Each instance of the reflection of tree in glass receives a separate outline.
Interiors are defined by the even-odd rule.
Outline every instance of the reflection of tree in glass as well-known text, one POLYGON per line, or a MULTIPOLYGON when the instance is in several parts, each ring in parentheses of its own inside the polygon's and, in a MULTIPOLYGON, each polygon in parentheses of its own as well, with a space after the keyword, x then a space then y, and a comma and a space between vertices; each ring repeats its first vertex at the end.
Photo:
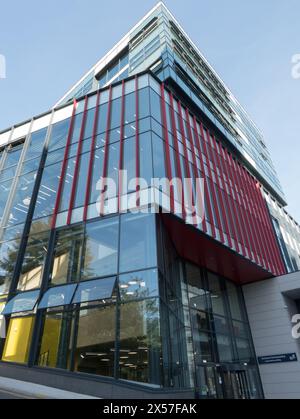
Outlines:
POLYGON ((53 261, 52 283, 57 284, 67 282, 73 282, 79 279, 80 273, 82 255, 84 232, 84 227, 81 225, 58 232, 56 240, 55 251, 53 261))
POLYGON ((2 244, 2 248, 0 250, 0 287, 4 286, 6 282, 10 279, 14 270, 15 265, 17 256, 19 249, 19 245, 20 241, 18 236, 16 239, 8 243, 2 244), (5 247, 8 249, 5 251, 5 247))

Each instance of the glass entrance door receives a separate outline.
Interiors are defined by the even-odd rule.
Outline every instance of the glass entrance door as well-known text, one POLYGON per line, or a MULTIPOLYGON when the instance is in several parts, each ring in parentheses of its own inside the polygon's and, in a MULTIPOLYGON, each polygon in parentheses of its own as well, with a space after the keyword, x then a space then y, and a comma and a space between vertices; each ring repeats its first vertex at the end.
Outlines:
POLYGON ((222 377, 223 375, 223 385, 224 397, 228 399, 251 399, 251 394, 249 386, 248 375, 246 370, 223 370, 222 377))

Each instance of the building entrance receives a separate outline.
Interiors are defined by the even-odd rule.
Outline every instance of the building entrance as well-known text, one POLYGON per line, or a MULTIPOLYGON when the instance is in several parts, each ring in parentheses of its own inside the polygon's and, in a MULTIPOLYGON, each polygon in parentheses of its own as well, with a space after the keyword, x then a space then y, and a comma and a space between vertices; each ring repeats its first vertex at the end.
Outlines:
POLYGON ((199 366, 197 369, 196 380, 197 378, 197 395, 199 398, 212 399, 252 399, 251 385, 250 381, 251 377, 246 369, 226 369, 228 368, 214 365, 209 365, 205 366, 199 366))

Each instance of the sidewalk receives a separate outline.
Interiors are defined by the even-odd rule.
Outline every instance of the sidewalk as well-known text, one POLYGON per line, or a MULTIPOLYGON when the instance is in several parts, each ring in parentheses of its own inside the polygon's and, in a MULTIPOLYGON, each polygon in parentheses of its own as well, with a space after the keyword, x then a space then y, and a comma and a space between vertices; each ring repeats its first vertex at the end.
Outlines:
POLYGON ((54 388, 22 381, 15 380, 10 378, 0 377, 0 393, 2 389, 5 392, 12 393, 17 396, 26 398, 39 399, 98 399, 95 397, 85 395, 62 390, 54 388))

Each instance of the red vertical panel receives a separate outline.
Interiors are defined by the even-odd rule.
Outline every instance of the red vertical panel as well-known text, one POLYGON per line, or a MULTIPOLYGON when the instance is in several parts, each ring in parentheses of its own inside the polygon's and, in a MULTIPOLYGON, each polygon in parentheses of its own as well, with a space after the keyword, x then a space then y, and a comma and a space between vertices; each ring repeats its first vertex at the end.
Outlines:
MULTIPOLYGON (((211 180, 211 190, 214 206, 216 212, 216 216, 219 226, 220 235, 222 243, 225 243, 225 239, 224 237, 222 224, 217 201, 215 187, 211 165, 211 161, 210 160, 206 143, 204 129, 202 123, 200 124, 201 130, 201 135, 202 133, 204 152, 206 157, 209 174, 209 176, 211 180)), ((207 139, 209 142, 209 133, 207 139)))
POLYGON ((67 166, 67 161, 69 153, 69 150, 73 134, 75 118, 77 103, 76 99, 74 99, 73 105, 73 109, 70 124, 67 140, 65 149, 60 178, 57 194, 51 226, 52 229, 55 228, 58 213, 60 204, 63 187, 67 166))
MULTIPOLYGON (((232 232, 237 248, 238 246, 238 236, 237 227, 234 221, 229 200, 229 196, 226 188, 225 173, 226 172, 221 149, 222 145, 219 144, 214 137, 213 135, 212 137, 214 142, 217 150, 216 155, 221 174, 224 187, 224 191, 225 199, 228 211, 229 220, 232 228, 232 232)), ((230 187, 229 183, 228 185, 228 189, 230 187)), ((231 242, 232 244, 232 239, 231 242)))
MULTIPOLYGON (((170 93, 169 95, 170 99, 171 121, 174 140, 174 145, 176 162, 177 176, 179 176, 182 186, 183 184, 183 179, 180 161, 179 145, 179 141, 178 139, 176 123, 175 118, 174 99, 172 94, 170 93)), ((184 192, 182 187, 182 196, 180 197, 182 206, 182 214, 185 221, 186 218, 185 205, 184 192)))
POLYGON ((135 134, 136 140, 136 180, 136 204, 138 208, 140 205, 140 184, 139 180, 140 174, 140 154, 139 133, 139 101, 138 80, 138 76, 135 76, 135 87, 136 107, 136 136, 135 134))
POLYGON ((112 87, 110 84, 109 92, 109 96, 108 111, 107 115, 106 132, 105 142, 104 153, 104 162, 103 167, 102 182, 101 193, 100 212, 100 216, 104 216, 105 188, 104 179, 106 178, 107 174, 108 167, 109 151, 110 129, 111 114, 112 106, 112 87))
POLYGON ((87 116, 88 98, 86 95, 85 100, 83 118, 82 123, 79 140, 74 171, 70 200, 69 205, 67 221, 67 225, 70 225, 71 222, 72 212, 74 205, 75 197, 78 181, 78 177, 80 161, 82 150, 82 144, 84 136, 85 129, 87 116))
POLYGON ((253 187, 254 187, 258 198, 259 208, 260 206, 262 216, 265 222, 266 230, 269 237, 271 247, 273 251, 274 257, 273 258, 278 270, 277 274, 285 274, 286 270, 279 248, 271 222, 269 211, 265 200, 258 184, 257 185, 252 177, 253 187))
POLYGON ((225 207, 220 180, 218 174, 217 167, 219 166, 220 174, 222 173, 220 164, 218 165, 217 159, 218 153, 217 147, 216 145, 216 141, 213 135, 211 135, 208 131, 208 143, 211 153, 212 158, 215 169, 217 186, 220 192, 219 193, 219 200, 223 214, 223 218, 225 223, 226 233, 227 231, 228 243, 231 248, 232 246, 231 234, 230 232, 229 225, 227 217, 227 213, 225 207), (214 146, 215 148, 212 147, 211 141, 213 141, 214 146))
POLYGON ((257 231, 257 234, 259 238, 261 244, 262 254, 264 258, 265 262, 265 267, 272 272, 273 267, 271 266, 270 259, 270 255, 269 255, 265 240, 266 239, 265 234, 263 234, 262 226, 260 222, 260 218, 258 217, 258 213, 255 204, 255 197, 253 196, 253 192, 249 186, 249 182, 248 181, 245 173, 245 169, 239 165, 237 165, 240 176, 242 180, 249 199, 249 205, 251 205, 253 213, 253 222, 255 223, 257 231))
POLYGON ((239 187, 240 191, 241 206, 244 211, 246 223, 247 233, 252 237, 254 246, 256 259, 258 264, 262 265, 261 251, 259 245, 257 235, 256 225, 253 223, 252 216, 251 212, 248 207, 248 203, 245 197, 246 193, 244 183, 240 176, 238 172, 236 160, 230 155, 233 167, 234 172, 235 172, 239 187))
POLYGON ((256 186, 256 182, 251 175, 247 172, 247 177, 252 189, 255 193, 254 196, 256 208, 261 220, 261 224, 264 234, 267 238, 267 242, 266 245, 269 250, 270 247, 270 249, 269 253, 271 262, 273 266, 272 271, 277 274, 278 272, 279 266, 276 257, 274 257, 276 250, 274 247, 273 238, 268 228, 268 224, 263 213, 263 210, 261 206, 261 202, 260 199, 257 194, 256 186))
MULTIPOLYGON (((228 186, 231 191, 232 205, 233 210, 237 225, 238 236, 239 236, 242 254, 247 257, 246 253, 244 240, 243 235, 243 226, 241 225, 241 221, 238 215, 238 213, 240 214, 242 219, 242 217, 239 203, 236 199, 236 202, 233 195, 233 186, 230 185, 230 182, 228 182, 228 186)), ((232 185, 237 184, 236 181, 233 170, 229 162, 229 155, 222 146, 220 149, 222 152, 224 164, 226 165, 228 179, 230 179, 232 183, 232 185)), ((246 244, 249 249, 249 251, 251 251, 251 247, 247 235, 245 238, 246 244)), ((237 242, 237 249, 239 253, 240 251, 239 246, 239 242, 237 242)), ((236 191, 234 191, 235 192, 235 196, 237 199, 236 195, 236 191)))
POLYGON ((248 234, 250 235, 252 230, 255 245, 257 250, 257 254, 260 264, 267 269, 269 268, 264 264, 264 259, 266 262, 267 258, 263 248, 260 232, 260 228, 257 222, 255 211, 253 207, 253 202, 249 191, 246 184, 240 171, 240 166, 237 161, 233 158, 233 162, 235 169, 236 173, 241 185, 241 190, 244 196, 241 195, 247 215, 249 215, 248 226, 248 234))
POLYGON ((242 219, 242 229, 244 233, 244 239, 249 247, 248 248, 253 250, 254 255, 254 259, 257 264, 261 264, 261 260, 260 260, 258 244, 255 230, 248 220, 248 214, 246 214, 246 208, 243 208, 243 204, 246 205, 243 201, 242 190, 242 186, 240 178, 236 172, 235 161, 230 153, 228 151, 228 158, 230 159, 235 186, 236 185, 240 191, 240 195, 241 205, 239 202, 239 197, 237 192, 235 188, 236 204, 240 212, 242 219))
MULTIPOLYGON (((189 162, 189 158, 187 148, 186 138, 185 134, 183 118, 181 103, 178 101, 179 122, 182 139, 183 143, 184 155, 184 160, 185 164, 186 172, 188 179, 187 179, 189 191, 188 192, 192 211, 195 206, 195 202, 193 192, 189 162)), ((186 196, 185 199, 186 201, 186 196)))
MULTIPOLYGON (((193 166, 194 172, 195 182, 199 182, 197 180, 199 177, 198 170, 198 166, 197 162, 193 136, 192 130, 190 122, 190 115, 188 110, 186 107, 186 114, 188 131, 190 139, 190 142, 192 150, 193 166)), ((204 223, 205 225, 205 232, 206 230, 206 225, 205 216, 202 221, 202 227, 204 231, 204 223)), ((195 204, 197 201, 197 197, 195 197, 195 204)))
MULTIPOLYGON (((201 168, 204 177, 205 183, 204 181, 205 195, 205 199, 207 203, 209 215, 211 221, 211 225, 212 233, 213 237, 216 238, 216 234, 215 227, 213 219, 212 207, 211 200, 208 188, 208 184, 207 183, 205 167, 200 143, 199 134, 197 126, 197 121, 195 117, 193 118, 194 124, 194 128, 196 136, 196 141, 200 160, 201 168)), ((207 227, 205 223, 206 228, 207 230, 207 227)), ((201 126, 200 124, 200 128, 201 130, 201 126)))
POLYGON ((120 213, 121 209, 121 202, 123 190, 123 180, 121 172, 123 169, 124 147, 124 129, 125 107, 125 82, 123 79, 122 84, 122 94, 121 111, 121 115, 120 136, 120 150, 119 167, 118 198, 118 210, 120 213))
MULTIPOLYGON (((165 92, 164 83, 162 83, 161 86, 161 101, 162 119, 164 136, 166 165, 167 175, 169 182, 173 181, 172 180, 171 164, 170 155, 170 150, 169 137, 167 123, 166 109, 165 96, 165 92)), ((172 185, 170 188, 170 203, 171 213, 174 213, 174 191, 172 185)))
POLYGON ((90 152, 90 157, 88 171, 87 181, 86 188, 85 201, 83 219, 85 222, 87 219, 87 215, 90 197, 91 189, 91 185, 93 172, 93 168, 95 152, 96 141, 98 125, 99 110, 100 98, 100 92, 99 90, 97 94, 96 105, 95 117, 94 121, 92 138, 90 152))

